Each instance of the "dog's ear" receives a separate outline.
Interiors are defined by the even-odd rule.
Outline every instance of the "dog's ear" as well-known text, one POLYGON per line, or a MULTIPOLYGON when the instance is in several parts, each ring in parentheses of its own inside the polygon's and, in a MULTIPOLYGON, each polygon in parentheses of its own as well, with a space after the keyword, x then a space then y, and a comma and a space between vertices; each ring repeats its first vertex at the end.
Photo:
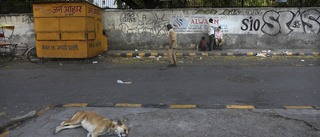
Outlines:
POLYGON ((122 124, 122 123, 118 117, 118 123, 117 124, 121 126, 122 124))

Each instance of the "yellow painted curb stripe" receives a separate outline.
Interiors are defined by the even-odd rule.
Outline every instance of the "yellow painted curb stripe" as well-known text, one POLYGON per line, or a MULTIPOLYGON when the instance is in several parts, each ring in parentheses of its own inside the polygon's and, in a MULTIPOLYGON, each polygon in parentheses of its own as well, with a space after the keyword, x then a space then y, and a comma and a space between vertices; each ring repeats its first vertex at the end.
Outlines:
POLYGON ((126 53, 127 58, 128 57, 132 57, 132 53, 126 53))
POLYGON ((319 52, 312 52, 313 55, 319 55, 319 52))
POLYGON ((300 56, 304 56, 306 54, 304 53, 299 53, 300 56))
POLYGON ((202 56, 208 56, 208 53, 202 53, 202 56))
POLYGON ((141 107, 141 104, 127 104, 123 103, 119 103, 114 106, 116 107, 141 107))
POLYGON ((221 56, 221 53, 215 53, 217 54, 213 54, 216 56, 221 56))
POLYGON ((47 107, 44 109, 36 113, 35 115, 40 115, 47 111, 55 106, 56 105, 50 105, 52 106, 47 107))
POLYGON ((7 131, 2 133, 1 132, 0 137, 4 137, 10 133, 10 131, 7 131))
POLYGON ((145 55, 145 53, 139 53, 139 56, 144 57, 145 55))
POLYGON ((253 55, 253 53, 252 52, 248 52, 247 55, 253 55))
POLYGON ((273 55, 278 55, 278 53, 273 53, 273 55))
POLYGON ((233 53, 227 53, 228 56, 233 56, 233 53))
POLYGON ((285 54, 289 56, 293 55, 294 54, 290 52, 288 53, 285 54))
POLYGON ((114 56, 120 56, 122 54, 118 53, 115 53, 114 56))
POLYGON ((268 54, 266 53, 260 53, 266 56, 268 54))
POLYGON ((311 106, 283 106, 287 109, 313 109, 313 107, 311 106))
POLYGON ((64 107, 85 107, 89 104, 87 103, 69 103, 71 104, 66 104, 62 106, 64 107))
POLYGON ((189 56, 195 56, 197 54, 193 53, 189 53, 189 56))
POLYGON ((230 109, 254 109, 254 106, 250 105, 245 106, 243 105, 227 105, 226 107, 230 109))
POLYGON ((170 108, 196 108, 196 105, 170 105, 170 108))
POLYGON ((151 53, 151 56, 158 56, 158 53, 151 53))
POLYGON ((164 53, 164 56, 168 56, 168 53, 164 53))
POLYGON ((183 53, 176 53, 177 56, 183 56, 183 53))

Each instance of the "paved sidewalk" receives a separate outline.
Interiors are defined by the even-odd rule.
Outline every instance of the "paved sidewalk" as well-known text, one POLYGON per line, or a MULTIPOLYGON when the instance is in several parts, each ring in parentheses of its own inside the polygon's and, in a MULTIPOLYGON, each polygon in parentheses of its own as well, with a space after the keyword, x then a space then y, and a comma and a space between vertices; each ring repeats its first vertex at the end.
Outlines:
MULTIPOLYGON (((281 49, 271 50, 265 49, 267 50, 253 49, 226 49, 224 50, 205 51, 189 50, 177 50, 176 53, 177 56, 258 56, 305 56, 312 55, 319 56, 320 54, 320 49, 281 49)), ((168 50, 139 50, 135 49, 137 50, 109 50, 107 51, 107 55, 112 56, 129 57, 144 56, 148 57, 149 56, 167 56, 167 54, 168 50)))
POLYGON ((200 137, 206 136, 210 137, 219 136, 255 136, 264 137, 275 136, 283 137, 306 136, 320 136, 320 110, 312 109, 173 109, 151 108, 132 108, 110 107, 55 107, 40 115, 35 117, 23 123, 8 133, 7 137, 85 137, 87 133, 83 128, 63 130, 57 134, 53 134, 54 129, 63 121, 71 118, 76 112, 84 110, 90 110, 115 121, 118 117, 131 129, 128 136, 135 137, 200 137))

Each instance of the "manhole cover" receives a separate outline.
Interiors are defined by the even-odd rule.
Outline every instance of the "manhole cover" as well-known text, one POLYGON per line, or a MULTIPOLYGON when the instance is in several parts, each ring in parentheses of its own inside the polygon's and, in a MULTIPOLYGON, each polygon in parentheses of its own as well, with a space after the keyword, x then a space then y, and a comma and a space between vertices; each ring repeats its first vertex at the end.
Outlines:
POLYGON ((254 83, 262 81, 257 78, 248 76, 231 76, 226 78, 228 79, 226 80, 239 83, 254 83))

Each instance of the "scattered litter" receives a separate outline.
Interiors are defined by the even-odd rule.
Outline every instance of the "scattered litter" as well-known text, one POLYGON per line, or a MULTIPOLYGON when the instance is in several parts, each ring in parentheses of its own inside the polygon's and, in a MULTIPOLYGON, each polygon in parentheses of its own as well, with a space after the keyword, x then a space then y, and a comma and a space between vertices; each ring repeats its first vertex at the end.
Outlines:
POLYGON ((133 59, 136 59, 136 57, 133 57, 133 59))
POLYGON ((288 51, 283 51, 283 53, 288 53, 288 51))
POLYGON ((156 59, 158 60, 163 57, 161 56, 160 56, 156 59))
POLYGON ((257 55, 255 56, 262 57, 267 57, 261 53, 257 53, 257 55))
POLYGON ((141 57, 140 56, 136 56, 136 58, 141 59, 141 57))
POLYGON ((93 64, 97 64, 99 62, 97 61, 93 61, 93 64))
POLYGON ((135 49, 135 51, 138 51, 138 49, 135 49))
POLYGON ((179 63, 185 63, 183 61, 179 61, 179 63))
POLYGON ((309 66, 313 66, 313 64, 309 64, 309 66))
POLYGON ((183 57, 182 59, 184 59, 183 57))
POLYGON ((62 65, 62 63, 58 64, 61 65, 62 65))
POLYGON ((132 82, 125 82, 121 80, 117 80, 117 83, 120 84, 132 84, 132 82))
POLYGON ((200 57, 200 61, 202 58, 203 57, 200 57))
POLYGON ((154 56, 149 56, 149 58, 157 58, 154 56))
POLYGON ((301 60, 301 62, 305 62, 305 60, 301 60))
POLYGON ((6 112, 2 112, 1 111, 0 116, 6 116, 8 114, 6 112))
POLYGON ((263 53, 267 53, 266 52, 270 53, 272 51, 270 50, 262 50, 263 53))

